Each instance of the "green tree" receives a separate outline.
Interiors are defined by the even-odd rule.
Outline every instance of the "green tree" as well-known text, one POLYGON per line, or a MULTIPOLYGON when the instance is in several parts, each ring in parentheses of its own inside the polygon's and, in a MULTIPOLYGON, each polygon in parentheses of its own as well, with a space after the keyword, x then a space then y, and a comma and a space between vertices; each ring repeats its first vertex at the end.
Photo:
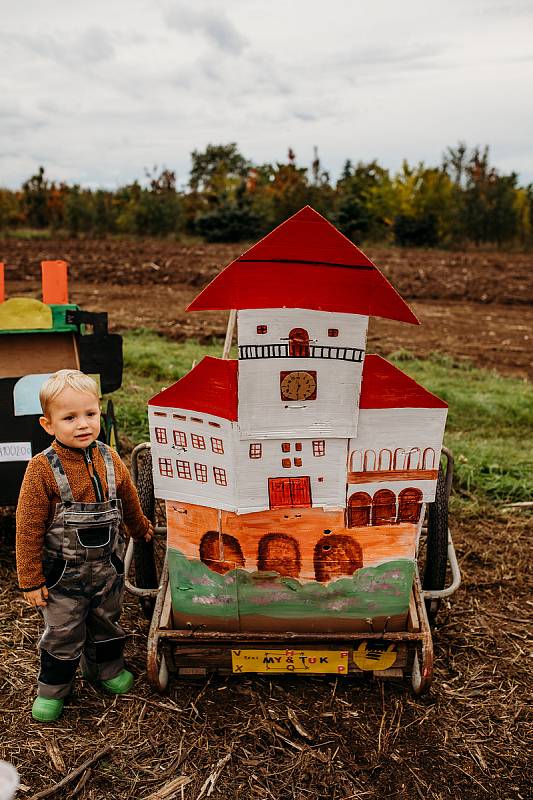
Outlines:
POLYGON ((50 184, 45 177, 45 171, 44 167, 40 166, 38 172, 23 183, 22 189, 23 197, 23 206, 27 223, 32 227, 39 228, 46 228, 50 223, 50 217, 49 213, 48 202, 50 191, 50 184))

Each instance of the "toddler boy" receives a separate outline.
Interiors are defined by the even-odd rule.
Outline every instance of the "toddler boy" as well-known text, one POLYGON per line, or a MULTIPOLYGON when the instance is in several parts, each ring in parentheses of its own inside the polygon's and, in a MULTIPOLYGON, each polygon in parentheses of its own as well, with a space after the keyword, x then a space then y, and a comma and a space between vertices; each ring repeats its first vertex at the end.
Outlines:
POLYGON ((48 449, 32 458, 28 465, 21 488, 16 515, 17 539, 16 544, 19 587, 28 603, 41 609, 46 627, 39 643, 41 659, 37 696, 32 706, 32 717, 39 721, 54 721, 61 715, 65 696, 69 696, 80 658, 84 676, 116 694, 128 692, 133 683, 133 676, 123 665, 124 631, 118 623, 122 607, 124 584, 124 552, 123 521, 133 537, 149 541, 153 535, 153 527, 142 511, 137 494, 126 467, 114 450, 97 440, 100 430, 100 412, 98 390, 93 379, 79 371, 63 369, 45 381, 39 394, 42 408, 41 426, 55 438, 48 449))

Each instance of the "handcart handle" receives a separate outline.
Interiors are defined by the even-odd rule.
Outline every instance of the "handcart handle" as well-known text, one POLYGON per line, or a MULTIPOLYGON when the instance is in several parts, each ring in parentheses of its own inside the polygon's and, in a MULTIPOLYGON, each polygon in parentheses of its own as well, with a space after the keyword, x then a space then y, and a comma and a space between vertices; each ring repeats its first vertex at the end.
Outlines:
MULTIPOLYGON (((127 547, 124 564, 124 569, 125 587, 127 591, 136 596, 141 597, 157 597, 160 587, 154 588, 141 588, 132 584, 129 579, 129 574, 133 560, 134 550, 133 541, 130 537, 127 547)), ((154 529, 156 533, 166 534, 166 526, 158 526, 154 529)))
POLYGON ((451 534, 448 528, 448 534, 447 555, 452 575, 452 582, 449 586, 440 590, 422 589, 422 595, 424 599, 440 599, 451 596, 458 588, 461 582, 461 575, 451 534))

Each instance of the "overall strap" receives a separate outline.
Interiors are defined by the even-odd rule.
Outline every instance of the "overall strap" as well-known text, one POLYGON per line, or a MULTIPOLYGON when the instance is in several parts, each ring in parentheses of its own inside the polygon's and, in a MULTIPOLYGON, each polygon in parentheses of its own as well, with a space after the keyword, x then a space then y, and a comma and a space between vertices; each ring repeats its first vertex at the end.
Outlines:
POLYGON ((106 445, 98 440, 96 440, 96 444, 104 460, 106 468, 106 476, 108 487, 108 494, 109 500, 116 500, 116 479, 114 466, 110 448, 106 445))
POLYGON ((47 457, 53 472, 59 491, 62 503, 74 502, 72 491, 59 456, 51 446, 42 453, 47 457))

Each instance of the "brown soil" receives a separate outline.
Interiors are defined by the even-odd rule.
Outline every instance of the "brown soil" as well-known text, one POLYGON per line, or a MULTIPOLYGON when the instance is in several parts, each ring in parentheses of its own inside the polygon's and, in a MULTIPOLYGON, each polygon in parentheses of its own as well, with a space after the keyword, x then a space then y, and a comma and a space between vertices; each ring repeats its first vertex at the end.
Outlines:
MULTIPOLYGON (((4 519, 4 538, 0 553, 0 756, 19 767, 25 798, 48 787, 109 743, 114 751, 54 797, 86 800, 146 798, 179 774, 192 780, 184 789, 160 797, 206 798, 209 775, 218 775, 212 797, 228 800, 247 796, 259 800, 386 800, 438 800, 491 798, 510 800, 531 798, 527 714, 530 686, 528 622, 532 605, 527 556, 531 518, 491 512, 483 516, 456 516, 450 521, 463 575, 462 588, 441 608, 435 633, 435 678, 429 695, 416 699, 405 685, 368 680, 228 678, 195 681, 172 679, 167 695, 156 695, 147 684, 145 666, 148 626, 134 601, 128 598, 123 619, 130 636, 126 654, 137 679, 133 693, 120 699, 105 696, 81 681, 59 724, 33 724, 29 714, 37 666, 38 614, 25 605, 17 593, 10 516, 4 519)), ((531 375, 530 339, 532 324, 531 258, 520 255, 404 251, 384 249, 368 252, 411 304, 425 325, 419 328, 378 320, 371 325, 370 348, 385 353, 402 347, 421 356, 435 350, 510 374, 531 375)), ((72 262, 71 297, 85 308, 108 311, 114 328, 153 327, 174 337, 223 335, 226 315, 183 315, 183 306, 215 271, 243 248, 233 247, 184 246, 163 242, 1 242, 1 257, 18 277, 8 284, 8 294, 36 289, 39 259, 64 258, 72 262)))
MULTIPOLYGON (((385 353, 404 348, 419 356, 440 352, 509 374, 530 377, 533 373, 532 349, 533 321, 533 256, 526 254, 474 251, 403 250, 396 248, 374 248, 367 252, 413 309, 422 325, 416 326, 378 319, 371 320, 368 351, 385 353)), ((91 240, 23 241, 7 239, 0 243, 0 256, 6 264, 7 296, 21 293, 39 294, 40 260, 60 258, 70 262, 70 298, 87 310, 107 310, 114 330, 149 326, 177 340, 194 336, 202 340, 224 335, 227 312, 185 313, 185 307, 219 270, 246 248, 242 245, 183 245, 175 242, 155 240, 91 240)))

